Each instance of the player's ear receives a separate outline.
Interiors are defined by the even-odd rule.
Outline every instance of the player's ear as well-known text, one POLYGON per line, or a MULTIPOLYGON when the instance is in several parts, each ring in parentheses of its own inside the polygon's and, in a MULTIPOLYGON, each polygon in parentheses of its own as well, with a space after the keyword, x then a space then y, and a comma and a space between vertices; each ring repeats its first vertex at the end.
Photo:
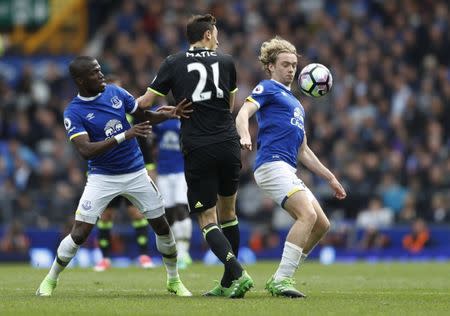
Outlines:
POLYGON ((204 38, 209 41, 210 39, 211 41, 212 36, 212 32, 210 30, 206 30, 204 34, 204 38))
POLYGON ((83 83, 83 79, 80 77, 76 77, 75 80, 78 85, 82 85, 83 83))
POLYGON ((268 65, 268 69, 271 73, 274 72, 275 68, 275 65, 273 63, 269 63, 268 65))

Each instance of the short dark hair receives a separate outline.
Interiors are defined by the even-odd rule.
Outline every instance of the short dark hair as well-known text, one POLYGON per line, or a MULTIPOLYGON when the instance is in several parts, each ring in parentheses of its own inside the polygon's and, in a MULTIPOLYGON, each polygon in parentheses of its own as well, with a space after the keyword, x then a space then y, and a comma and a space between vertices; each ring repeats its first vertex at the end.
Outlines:
POLYGON ((195 15, 190 18, 187 24, 186 32, 187 38, 190 44, 197 42, 203 39, 204 33, 208 30, 212 31, 216 22, 216 18, 210 14, 204 15, 195 15))
POLYGON ((86 72, 88 64, 92 63, 96 59, 94 57, 88 56, 78 56, 70 62, 69 67, 69 71, 73 79, 81 77, 86 72))

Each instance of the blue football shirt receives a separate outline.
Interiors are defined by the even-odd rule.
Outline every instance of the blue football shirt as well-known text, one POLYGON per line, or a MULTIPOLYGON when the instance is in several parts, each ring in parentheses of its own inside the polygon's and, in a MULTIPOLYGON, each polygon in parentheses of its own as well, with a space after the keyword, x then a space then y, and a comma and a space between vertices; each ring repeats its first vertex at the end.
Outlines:
POLYGON ((259 128, 257 143, 257 152, 254 170, 266 162, 277 161, 283 161, 296 168, 297 162, 298 151, 303 141, 305 133, 304 126, 305 111, 301 104, 288 88, 284 85, 274 80, 263 80, 256 86, 247 100, 257 105, 258 109, 256 116, 259 128))
POLYGON ((163 122, 157 125, 153 126, 153 132, 156 136, 156 142, 157 140, 159 155, 158 153, 157 168, 158 174, 165 175, 163 174, 168 174, 184 172, 184 163, 180 145, 180 128, 181 124, 178 119, 172 119, 163 122))
MULTIPOLYGON (((103 141, 127 130, 131 127, 126 118, 126 113, 132 113, 136 111, 137 107, 137 103, 133 96, 123 89, 114 85, 107 85, 104 91, 96 96, 87 98, 79 95, 74 98, 69 104, 64 112, 64 123, 69 139, 72 140, 79 135, 86 134, 89 136, 91 142, 103 141)), ((134 172, 144 168, 144 164, 143 157, 136 138, 125 141, 102 154, 88 160, 88 172, 91 174, 103 174, 114 175, 134 172)))

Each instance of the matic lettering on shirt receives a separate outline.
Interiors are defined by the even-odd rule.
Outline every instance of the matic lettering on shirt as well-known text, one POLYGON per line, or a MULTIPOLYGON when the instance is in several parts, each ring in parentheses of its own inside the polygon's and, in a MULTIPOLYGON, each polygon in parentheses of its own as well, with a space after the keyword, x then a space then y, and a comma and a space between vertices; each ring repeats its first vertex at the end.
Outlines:
POLYGON ((213 51, 201 51, 197 52, 193 51, 187 51, 186 53, 186 57, 202 57, 217 56, 217 53, 213 51))

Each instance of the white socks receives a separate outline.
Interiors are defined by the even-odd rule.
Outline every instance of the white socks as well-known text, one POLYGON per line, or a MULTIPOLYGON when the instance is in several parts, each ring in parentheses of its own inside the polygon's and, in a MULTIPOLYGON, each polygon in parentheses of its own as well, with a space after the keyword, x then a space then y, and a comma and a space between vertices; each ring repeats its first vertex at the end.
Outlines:
POLYGON ((308 255, 309 254, 303 253, 301 254, 300 263, 298 264, 301 264, 307 259, 308 255))
MULTIPOLYGON (((281 261, 277 270, 274 276, 276 283, 282 279, 289 278, 293 277, 294 274, 299 265, 302 255, 302 249, 296 245, 287 241, 285 243, 281 261)), ((303 257, 306 258, 306 255, 303 257)))
POLYGON ((70 234, 62 240, 57 250, 57 255, 48 274, 49 278, 56 280, 61 272, 62 272, 70 261, 75 255, 80 246, 75 243, 72 238, 70 234))
POLYGON ((173 232, 175 237, 178 254, 178 258, 182 258, 188 255, 190 245, 190 241, 192 233, 192 220, 188 217, 181 221, 175 221, 171 228, 173 232))
POLYGON ((155 234, 156 236, 156 243, 158 251, 162 254, 164 263, 166 268, 169 279, 178 278, 179 276, 177 266, 177 252, 175 240, 171 231, 168 235, 159 235, 155 234))
POLYGON ((182 234, 183 239, 189 240, 191 239, 192 231, 192 221, 190 217, 188 217, 183 220, 179 222, 180 229, 183 233, 182 234))

